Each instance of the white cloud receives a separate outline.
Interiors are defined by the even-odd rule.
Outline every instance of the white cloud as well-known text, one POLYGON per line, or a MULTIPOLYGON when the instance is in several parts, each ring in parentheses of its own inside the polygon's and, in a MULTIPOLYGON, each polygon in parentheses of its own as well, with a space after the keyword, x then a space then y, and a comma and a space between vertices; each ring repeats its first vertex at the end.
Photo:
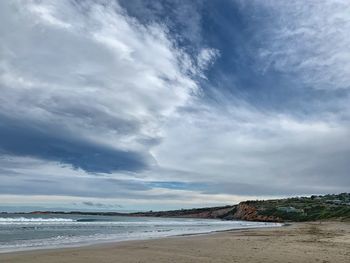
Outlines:
MULTIPOLYGON (((28 8, 29 11, 33 13, 40 19, 50 24, 58 27, 62 27, 66 29, 70 28, 72 24, 67 23, 62 20, 56 18, 54 14, 55 11, 53 6, 52 3, 47 5, 43 5, 35 4, 35 2, 31 2, 33 3, 29 3, 28 8)), ((21 3, 25 4, 23 1, 21 3)))
POLYGON ((200 52, 197 59, 197 63, 200 69, 207 69, 210 64, 214 62, 216 58, 220 55, 220 52, 218 50, 210 48, 203 48, 200 52))
POLYGON ((259 62, 263 70, 270 68, 289 74, 296 74, 304 84, 308 85, 314 89, 326 89, 330 90, 339 89, 349 89, 350 77, 350 6, 348 1, 339 0, 339 1, 271 1, 254 1, 255 8, 250 11, 255 13, 252 17, 260 24, 269 23, 268 27, 262 26, 257 34, 257 41, 264 44, 259 53, 259 62))
POLYGON ((43 125, 61 123, 55 127, 101 143, 112 145, 120 149, 133 150, 149 150, 142 141, 161 136, 161 126, 165 118, 181 107, 191 102, 191 98, 199 88, 190 73, 196 71, 187 54, 177 47, 175 42, 168 37, 166 28, 157 24, 145 26, 127 16, 117 3, 109 2, 103 5, 89 1, 79 5, 69 1, 14 1, 1 3, 2 7, 0 33, 2 37, 1 49, 0 80, 2 87, 0 102, 0 113, 16 118, 39 122, 43 125))
POLYGON ((346 176, 348 168, 347 154, 349 153, 350 146, 346 139, 350 134, 346 123, 340 123, 335 120, 312 120, 305 118, 297 118, 290 115, 267 112, 260 112, 253 109, 230 106, 231 110, 225 112, 209 107, 196 112, 191 115, 181 116, 181 125, 176 118, 167 128, 167 135, 161 144, 155 147, 152 151, 160 166, 180 170, 176 178, 194 182, 204 182, 215 185, 216 191, 227 191, 231 193, 248 193, 251 187, 255 191, 275 193, 302 193, 335 192, 344 190, 344 185, 348 185, 349 181, 346 176), (226 184, 228 189, 224 190, 226 184))

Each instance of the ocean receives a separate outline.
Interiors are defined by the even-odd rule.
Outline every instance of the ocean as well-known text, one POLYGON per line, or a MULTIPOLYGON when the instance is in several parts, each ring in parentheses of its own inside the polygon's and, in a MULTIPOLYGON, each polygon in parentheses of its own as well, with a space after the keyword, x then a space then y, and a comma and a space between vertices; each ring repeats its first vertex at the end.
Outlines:
POLYGON ((161 218, 141 217, 113 216, 103 216, 56 214, 0 214, 0 253, 15 251, 19 251, 52 248, 59 248, 80 246, 111 242, 157 238, 181 235, 200 234, 235 229, 280 226, 280 224, 274 223, 251 222, 241 221, 226 221, 206 219, 161 218))

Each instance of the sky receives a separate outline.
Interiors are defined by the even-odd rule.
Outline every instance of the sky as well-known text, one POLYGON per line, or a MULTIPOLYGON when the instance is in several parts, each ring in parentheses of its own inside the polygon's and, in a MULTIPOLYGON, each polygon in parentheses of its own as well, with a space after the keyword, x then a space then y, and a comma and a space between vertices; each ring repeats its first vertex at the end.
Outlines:
POLYGON ((350 187, 350 4, 344 0, 319 1, 243 0, 196 1, 178 0, 14 0, 0 2, 0 210, 23 211, 42 209, 88 210, 158 210, 235 204, 243 200, 347 192, 350 187))

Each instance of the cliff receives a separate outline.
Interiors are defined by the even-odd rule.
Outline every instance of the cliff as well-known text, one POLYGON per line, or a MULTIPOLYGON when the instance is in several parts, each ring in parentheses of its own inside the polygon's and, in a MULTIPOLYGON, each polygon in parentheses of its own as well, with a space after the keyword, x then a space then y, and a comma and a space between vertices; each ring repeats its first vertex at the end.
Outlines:
POLYGON ((67 214, 98 215, 113 216, 154 217, 172 217, 195 218, 220 219, 227 220, 240 220, 270 222, 297 221, 308 221, 328 219, 350 220, 350 193, 343 193, 336 195, 315 196, 307 197, 299 197, 282 199, 255 201, 248 201, 242 202, 237 205, 228 206, 186 209, 168 211, 127 213, 109 212, 78 212, 80 211, 67 212, 37 211, 31 213, 46 214, 44 213, 67 214))
POLYGON ((229 206, 221 207, 215 207, 192 209, 186 209, 166 211, 161 211, 153 212, 153 211, 128 214, 128 216, 132 216, 139 217, 137 216, 152 217, 170 217, 193 218, 220 219, 227 220, 244 220, 251 221, 274 222, 279 222, 283 221, 281 218, 273 216, 263 215, 259 214, 259 209, 248 201, 249 202, 242 202, 238 205, 229 206))
POLYGON ((145 216, 168 217, 181 217, 204 218, 214 219, 255 221, 270 222, 299 221, 308 221, 328 219, 350 220, 350 194, 346 193, 335 195, 316 196, 306 197, 299 197, 282 199, 254 201, 248 201, 242 202, 237 205, 221 207, 217 207, 194 209, 186 209, 169 211, 137 213, 131 215, 134 216, 145 216))
POLYGON ((259 211, 257 207, 248 203, 244 202, 241 202, 238 206, 234 214, 233 215, 233 219, 242 220, 252 221, 273 222, 282 222, 283 220, 279 217, 278 217, 271 215, 263 215, 259 214, 259 211))
POLYGON ((145 212, 141 212, 128 214, 128 216, 134 216, 157 217, 171 217, 192 218, 196 218, 219 219, 233 219, 233 215, 236 210, 236 205, 232 206, 214 207, 203 208, 187 209, 163 211, 152 212, 154 211, 145 212))

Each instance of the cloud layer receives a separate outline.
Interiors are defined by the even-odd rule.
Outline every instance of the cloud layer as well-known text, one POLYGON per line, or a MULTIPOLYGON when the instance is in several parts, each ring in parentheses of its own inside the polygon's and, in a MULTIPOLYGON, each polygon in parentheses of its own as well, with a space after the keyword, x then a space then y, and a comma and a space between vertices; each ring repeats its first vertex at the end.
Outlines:
POLYGON ((2 21, 1 76, 2 94, 0 98, 1 124, 1 136, 6 139, 1 146, 2 151, 8 154, 38 157, 68 164, 92 172, 110 172, 118 170, 136 170, 146 167, 152 158, 147 152, 151 146, 158 143, 162 136, 160 129, 164 119, 178 108, 190 102, 191 96, 197 92, 198 86, 190 76, 196 71, 187 55, 176 47, 176 43, 169 39, 165 28, 157 24, 145 26, 128 17, 116 2, 103 5, 87 1, 80 5, 76 4, 72 1, 15 1, 11 3, 2 3, 2 21))
POLYGON ((0 180, 0 199, 5 203, 18 205, 25 195, 28 205, 42 204, 45 200, 59 207, 64 205, 114 209, 116 204, 122 204, 125 209, 160 209, 235 203, 248 198, 341 192, 349 188, 350 143, 349 106, 350 47, 348 5, 342 1, 320 3, 300 1, 289 3, 277 1, 209 1, 205 3, 182 1, 16 1, 0 2, 0 180))
POLYGON ((261 59, 262 71, 270 67, 288 74, 297 74, 304 84, 314 89, 349 89, 350 55, 349 51, 350 41, 348 34, 350 27, 350 16, 349 18, 350 7, 347 1, 329 1, 321 3, 317 1, 291 1, 287 2, 275 1, 267 1, 261 2, 257 1, 253 3, 261 9, 254 9, 259 10, 264 18, 259 17, 259 13, 252 11, 253 15, 258 17, 258 20, 264 20, 264 23, 273 23, 274 27, 262 28, 257 37, 260 39, 264 36, 265 40, 260 50, 259 59, 261 59))

